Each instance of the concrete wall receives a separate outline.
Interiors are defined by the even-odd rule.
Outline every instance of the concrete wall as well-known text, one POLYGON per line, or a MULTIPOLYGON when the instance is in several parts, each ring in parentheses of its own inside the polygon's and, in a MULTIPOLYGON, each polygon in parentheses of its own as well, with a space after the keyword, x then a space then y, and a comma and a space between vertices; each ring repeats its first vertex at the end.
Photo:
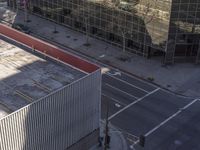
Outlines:
MULTIPOLYGON (((87 135, 98 130, 99 129, 100 109, 101 75, 100 70, 97 70, 81 79, 60 89, 33 103, 15 112, 0 120, 0 150, 63 150, 69 147, 79 141, 87 135)), ((84 143, 85 147, 87 147, 87 143, 84 143)))

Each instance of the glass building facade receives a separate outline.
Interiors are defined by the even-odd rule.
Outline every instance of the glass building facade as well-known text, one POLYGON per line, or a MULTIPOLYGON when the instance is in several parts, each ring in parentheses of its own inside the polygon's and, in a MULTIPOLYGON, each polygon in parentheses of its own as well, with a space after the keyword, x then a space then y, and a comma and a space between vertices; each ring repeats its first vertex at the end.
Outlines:
MULTIPOLYGON (((194 57, 198 58, 200 23, 200 0, 29 0, 27 6, 30 12, 41 16, 47 19, 52 20, 76 30, 89 34, 89 35, 103 40, 121 47, 125 50, 131 52, 147 57, 154 55, 165 55, 165 63, 173 63, 175 58, 181 57, 188 58, 194 57)), ((10 5, 13 3, 13 0, 8 0, 10 5)), ((19 5, 23 7, 23 4, 19 5)))
POLYGON ((192 59, 196 61, 197 63, 199 62, 200 42, 200 1, 198 0, 172 0, 172 2, 171 13, 168 40, 168 47, 166 51, 166 62, 170 61, 174 61, 173 59, 177 57, 183 57, 187 59, 192 59))

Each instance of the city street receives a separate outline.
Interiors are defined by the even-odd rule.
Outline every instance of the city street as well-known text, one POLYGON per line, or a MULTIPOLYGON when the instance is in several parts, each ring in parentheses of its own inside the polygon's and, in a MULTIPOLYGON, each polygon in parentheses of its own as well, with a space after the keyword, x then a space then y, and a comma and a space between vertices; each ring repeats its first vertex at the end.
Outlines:
POLYGON ((79 52, 69 47, 61 45, 57 42, 50 40, 43 36, 42 37, 37 34, 32 33, 33 36, 40 38, 61 48, 74 54, 100 65, 101 67, 106 69, 102 76, 102 86, 101 117, 103 122, 105 118, 108 104, 109 108, 109 121, 117 130, 117 132, 121 132, 127 140, 128 148, 136 150, 200 150, 200 145, 199 141, 200 137, 200 120, 198 119, 200 114, 200 109, 198 109, 200 104, 199 99, 193 99, 180 96, 167 91, 148 82, 131 75, 125 73, 108 65, 104 64, 98 61, 103 58, 98 58, 99 60, 86 56, 83 51, 79 52), (146 141, 145 148, 141 148, 138 144, 138 138, 141 134, 146 136, 146 141))
POLYGON ((130 150, 187 150, 194 146, 196 150, 200 149, 200 145, 198 141, 200 138, 200 121, 195 116, 200 116, 200 111, 198 107, 200 103, 199 99, 194 99, 177 95, 154 85, 149 82, 140 79, 134 76, 125 73, 119 70, 87 56, 72 49, 49 40, 45 39, 49 42, 75 54, 79 56, 95 63, 102 67, 102 90, 101 113, 102 122, 105 120, 107 109, 107 104, 109 107, 109 121, 117 130, 123 134, 127 141, 128 146, 130 150), (138 145, 138 138, 141 134, 146 136, 146 143, 144 149, 138 145))
POLYGON ((159 88, 147 82, 141 80, 134 77, 118 71, 111 70, 103 74, 102 81, 102 119, 104 120, 106 116, 107 106, 109 104, 109 119, 110 123, 120 130, 126 138, 130 149, 134 149, 137 150, 141 149, 150 150, 187 150, 194 146, 196 150, 200 148, 200 144, 198 143, 198 139, 200 139, 200 120, 198 120, 196 116, 200 115, 200 111, 198 108, 200 105, 199 99, 192 99, 184 97, 178 96, 174 94, 159 88), (145 148, 141 148, 137 143, 137 138, 141 135, 146 135, 146 141, 145 148), (199 145, 199 148, 196 147, 199 145))

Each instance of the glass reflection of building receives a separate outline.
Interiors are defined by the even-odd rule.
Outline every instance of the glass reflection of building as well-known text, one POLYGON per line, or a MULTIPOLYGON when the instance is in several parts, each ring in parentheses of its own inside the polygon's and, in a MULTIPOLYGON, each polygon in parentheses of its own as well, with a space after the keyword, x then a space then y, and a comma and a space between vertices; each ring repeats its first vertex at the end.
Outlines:
MULTIPOLYGON (((90 35, 121 47, 125 46, 127 51, 148 57, 152 55, 165 55, 165 63, 173 63, 175 58, 179 58, 179 56, 186 58, 198 58, 200 23, 200 0, 29 0, 29 9, 31 12, 69 27, 76 30, 89 33, 90 35)), ((8 0, 11 6, 13 0, 8 0)))
POLYGON ((166 56, 166 61, 174 61, 173 58, 183 57, 187 59, 192 59, 196 61, 197 62, 199 62, 200 45, 200 1, 198 0, 172 0, 170 23, 168 41, 168 46, 166 56))

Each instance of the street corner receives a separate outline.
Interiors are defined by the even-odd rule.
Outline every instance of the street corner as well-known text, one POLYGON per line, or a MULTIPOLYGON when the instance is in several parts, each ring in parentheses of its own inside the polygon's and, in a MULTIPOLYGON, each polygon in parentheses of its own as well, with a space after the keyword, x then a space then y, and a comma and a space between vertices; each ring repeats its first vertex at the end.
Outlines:
POLYGON ((123 132, 116 128, 112 125, 109 123, 108 127, 108 131, 106 135, 106 123, 103 121, 101 121, 101 126, 100 124, 101 129, 99 130, 101 130, 99 140, 98 138, 99 143, 91 148, 90 150, 106 150, 104 149, 109 150, 128 150, 128 146, 123 132), (107 134, 107 138, 106 136, 107 134), (107 140, 107 144, 106 142, 107 140))

